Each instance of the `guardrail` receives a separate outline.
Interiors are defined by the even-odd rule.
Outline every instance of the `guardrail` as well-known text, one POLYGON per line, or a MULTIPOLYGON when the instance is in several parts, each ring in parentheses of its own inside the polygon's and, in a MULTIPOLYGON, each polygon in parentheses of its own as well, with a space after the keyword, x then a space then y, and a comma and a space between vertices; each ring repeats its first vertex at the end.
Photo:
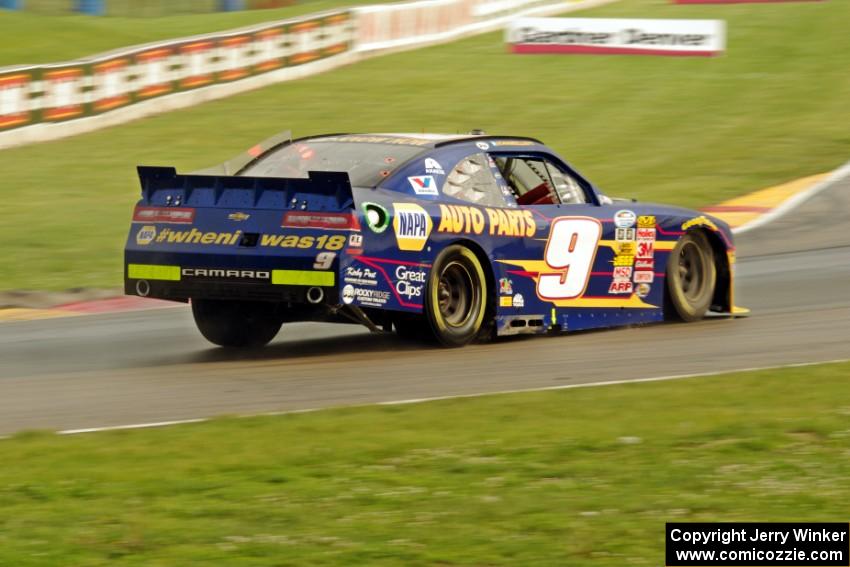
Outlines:
POLYGON ((132 17, 158 17, 177 14, 206 13, 222 11, 235 11, 257 9, 276 8, 295 4, 298 0, 0 0, 0 8, 8 10, 20 10, 45 14, 57 14, 80 13, 92 15, 102 15, 132 17))
POLYGON ((512 17, 569 11, 609 3, 617 0, 423 0, 415 2, 370 6, 313 15, 224 32, 136 46, 66 63, 0 68, 0 148, 70 136, 150 115, 197 104, 278 82, 310 75, 388 50, 407 49, 499 28, 512 17))

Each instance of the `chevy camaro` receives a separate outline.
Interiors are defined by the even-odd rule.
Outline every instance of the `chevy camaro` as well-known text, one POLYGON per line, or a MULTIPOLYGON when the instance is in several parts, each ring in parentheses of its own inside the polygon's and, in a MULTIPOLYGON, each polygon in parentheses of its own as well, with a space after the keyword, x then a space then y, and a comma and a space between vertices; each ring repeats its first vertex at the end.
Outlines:
POLYGON ((199 330, 210 342, 227 347, 256 347, 273 340, 284 322, 321 321, 362 324, 376 332, 395 330, 403 336, 431 338, 448 347, 496 336, 581 330, 656 322, 668 319, 695 321, 710 311, 732 315, 735 251, 729 227, 720 220, 692 210, 608 198, 550 148, 533 138, 478 135, 339 134, 293 139, 286 132, 215 168, 183 176, 170 167, 138 167, 143 192, 134 212, 125 252, 125 293, 190 303, 199 330))

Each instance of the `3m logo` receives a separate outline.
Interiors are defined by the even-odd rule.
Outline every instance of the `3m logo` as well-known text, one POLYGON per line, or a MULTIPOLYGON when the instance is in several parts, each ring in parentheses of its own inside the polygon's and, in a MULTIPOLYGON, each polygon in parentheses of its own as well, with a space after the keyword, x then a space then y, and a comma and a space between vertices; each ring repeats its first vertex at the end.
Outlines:
POLYGON ((420 176, 408 177, 408 180, 417 195, 431 195, 433 196, 438 195, 435 179, 430 175, 420 176))
POLYGON ((654 257, 654 241, 639 241, 638 243, 637 258, 642 259, 650 259, 654 257))
POLYGON ((421 206, 410 203, 393 204, 394 212, 393 225, 399 249, 406 251, 421 251, 425 245, 433 227, 432 219, 421 206))

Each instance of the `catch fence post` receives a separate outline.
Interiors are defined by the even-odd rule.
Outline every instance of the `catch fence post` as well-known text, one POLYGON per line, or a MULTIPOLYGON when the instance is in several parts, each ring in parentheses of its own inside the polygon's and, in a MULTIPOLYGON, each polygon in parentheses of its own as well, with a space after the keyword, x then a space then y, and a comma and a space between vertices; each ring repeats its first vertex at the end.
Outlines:
POLYGON ((219 6, 221 11, 239 11, 245 9, 245 4, 244 0, 220 0, 219 6))

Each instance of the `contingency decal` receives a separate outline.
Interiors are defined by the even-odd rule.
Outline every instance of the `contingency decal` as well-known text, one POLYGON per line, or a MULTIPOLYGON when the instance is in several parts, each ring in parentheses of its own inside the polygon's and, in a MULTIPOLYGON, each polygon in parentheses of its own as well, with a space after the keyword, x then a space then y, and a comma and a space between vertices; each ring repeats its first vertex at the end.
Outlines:
POLYGON ((632 275, 632 267, 622 266, 613 268, 613 277, 608 292, 610 294, 630 294, 633 292, 633 288, 631 279, 632 275))
POLYGON ((417 176, 407 177, 408 181, 416 194, 418 195, 437 196, 439 193, 437 189, 437 185, 432 175, 427 175, 425 176, 417 176))
MULTIPOLYGON (((538 298, 560 307, 656 308, 635 295, 632 280, 634 259, 638 251, 637 241, 601 241, 602 225, 598 220, 590 217, 558 217, 552 221, 543 260, 499 260, 505 264, 519 266, 523 270, 517 274, 532 278, 535 282, 538 298), (609 292, 612 296, 589 297, 584 295, 591 276, 597 251, 600 246, 609 246, 615 251, 613 271, 614 278, 609 292)), ((634 225, 636 218, 630 210, 631 215, 621 215, 622 225, 634 225)))
POLYGON ((432 158, 426 158, 424 161, 425 173, 431 175, 445 175, 445 172, 441 164, 436 160, 432 158))
POLYGON ((430 264, 400 261, 400 260, 358 256, 355 264, 347 268, 344 277, 345 287, 350 289, 348 297, 354 302, 363 305, 373 305, 378 302, 382 307, 393 297, 400 306, 408 308, 421 309, 430 264))
POLYGON ((157 231, 155 226, 145 225, 140 228, 136 235, 136 243, 139 245, 147 245, 151 243, 156 236, 157 231))
POLYGON ((643 284, 638 286, 637 292, 639 296, 644 297, 649 293, 650 285, 654 280, 654 253, 656 241, 656 230, 654 226, 651 228, 638 226, 636 234, 637 254, 635 259, 634 274, 634 284, 643 284))
POLYGON ((513 282, 508 278, 500 278, 499 283, 499 291, 500 295, 513 295, 513 282))
POLYGON ((422 251, 429 237, 434 224, 429 215, 421 206, 411 203, 393 203, 394 214, 393 225, 399 249, 405 251, 422 251))
POLYGON ((630 228, 634 226, 636 221, 636 216, 634 212, 630 210, 621 210, 616 212, 613 218, 614 222, 616 228, 630 228))

